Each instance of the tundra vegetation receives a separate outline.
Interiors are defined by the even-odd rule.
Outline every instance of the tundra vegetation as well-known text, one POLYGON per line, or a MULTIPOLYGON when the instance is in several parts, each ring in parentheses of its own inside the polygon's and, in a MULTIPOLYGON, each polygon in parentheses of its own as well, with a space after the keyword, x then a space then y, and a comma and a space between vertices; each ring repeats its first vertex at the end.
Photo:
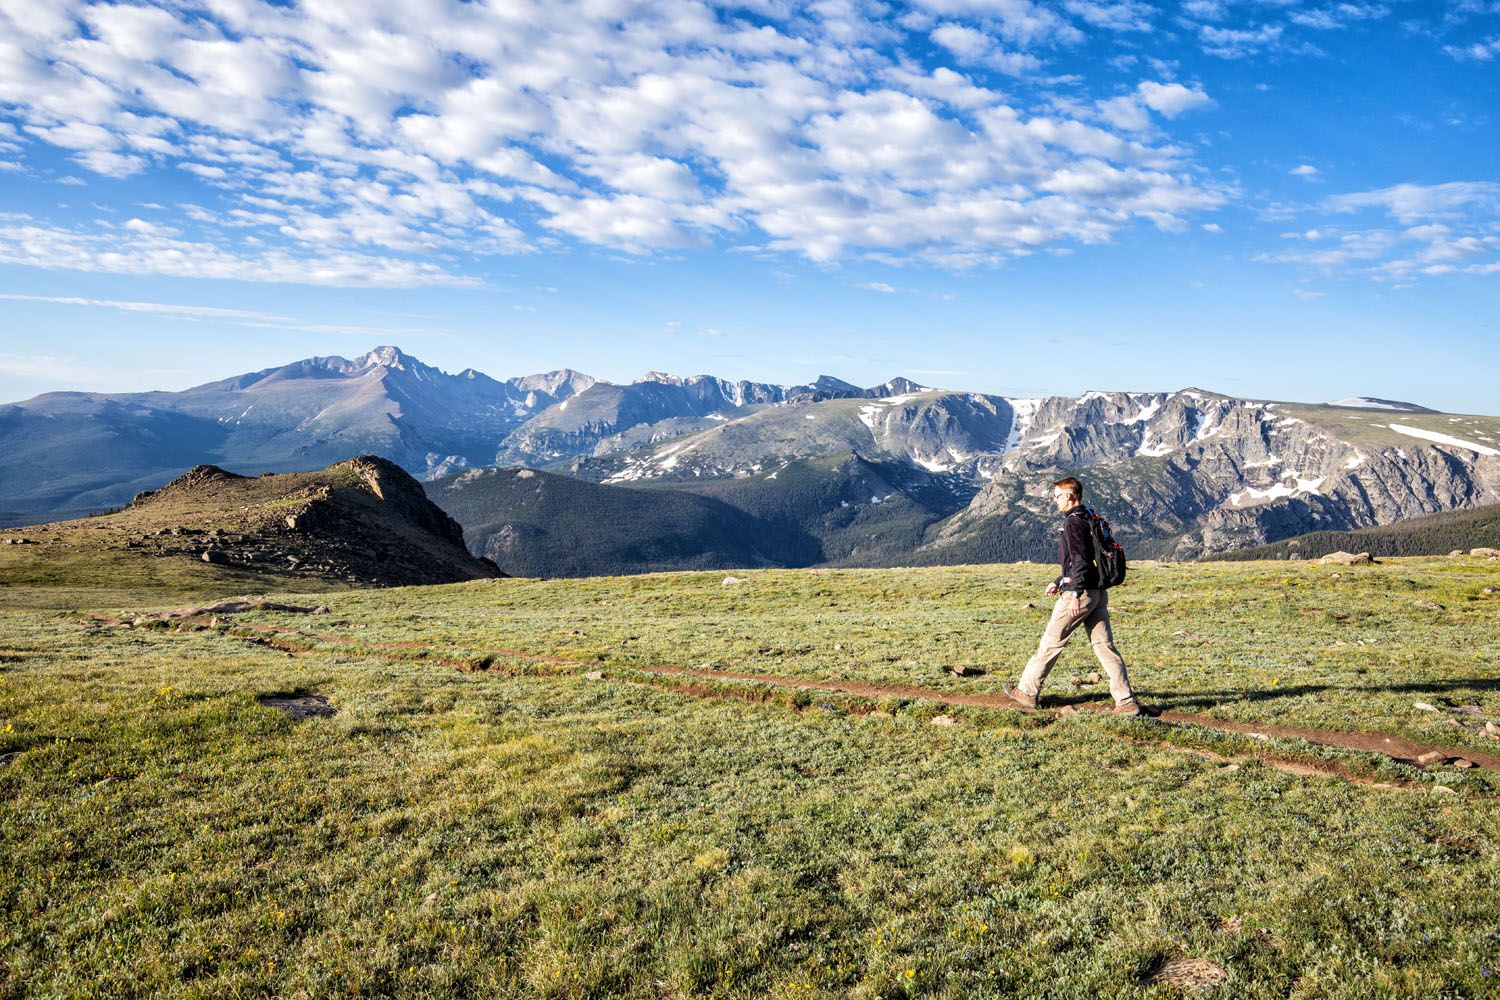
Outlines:
MULTIPOLYGON (((327 614, 263 610, 172 620, 137 614, 246 592, 255 576, 185 558, 154 560, 149 578, 127 574, 134 562, 55 558, 41 571, 37 545, 0 549, 0 996, 40 995, 1033 996, 1174 996, 1198 987, 1231 997, 1490 996, 1500 980, 1500 774, 1273 738, 1091 713, 1033 716, 900 694, 773 688, 738 675, 810 678, 993 694, 1027 657, 1047 615, 1044 566, 746 571, 559 580, 504 579, 430 587, 274 595, 284 605, 326 605, 327 614), (271 695, 322 695, 336 714, 297 720, 261 701, 271 695), (722 677, 661 675, 654 665, 689 667, 722 677)), ((1483 724, 1500 720, 1500 574, 1491 560, 1465 556, 1336 568, 1295 561, 1141 565, 1111 600, 1119 640, 1144 701, 1243 723, 1385 734, 1480 757, 1500 749, 1483 724)), ((1107 702, 1084 643, 1075 639, 1046 692, 1053 704, 1107 702)))

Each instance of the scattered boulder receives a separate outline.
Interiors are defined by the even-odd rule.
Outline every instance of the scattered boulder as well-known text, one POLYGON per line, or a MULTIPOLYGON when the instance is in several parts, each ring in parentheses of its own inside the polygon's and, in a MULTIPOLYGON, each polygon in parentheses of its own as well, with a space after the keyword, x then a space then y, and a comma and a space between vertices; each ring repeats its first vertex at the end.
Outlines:
POLYGON ((590 671, 584 674, 584 678, 591 680, 600 680, 604 679, 604 673, 600 670, 593 670, 595 671, 590 671))
POLYGON ((1440 611, 1445 610, 1445 607, 1439 603, 1423 599, 1418 599, 1413 602, 1416 607, 1427 610, 1440 611))
POLYGON ((230 561, 227 554, 223 550, 216 548, 209 548, 202 553, 201 560, 207 563, 219 565, 227 565, 230 561))
POLYGON ((738 585, 742 584, 747 581, 743 578, 731 576, 725 576, 721 582, 721 586, 726 587, 738 585))
POLYGON ((1450 558, 1455 557, 1460 557, 1465 554, 1463 550, 1459 549, 1454 549, 1448 554, 1450 558))
POLYGON ((1417 762, 1425 766, 1430 766, 1447 762, 1448 757, 1443 753, 1435 750, 1420 754, 1417 758, 1417 762))
POLYGON ((939 715, 930 720, 931 725, 943 727, 951 727, 956 725, 956 720, 948 715, 939 715))
POLYGON ((1476 767, 1476 763, 1464 758, 1457 758, 1452 761, 1453 766, 1460 769, 1470 769, 1476 767))
POLYGON ((1434 706, 1425 702, 1418 701, 1413 703, 1413 708, 1417 710, 1428 712, 1435 712, 1440 711, 1434 706))
POLYGON ((1500 557, 1500 550, 1490 547, 1476 547, 1470 549, 1469 555, 1479 557, 1493 558, 1500 557))
POLYGON ((1342 551, 1338 551, 1324 556, 1318 560, 1318 564, 1350 565, 1363 565, 1372 564, 1374 560, 1369 552, 1354 554, 1342 551))

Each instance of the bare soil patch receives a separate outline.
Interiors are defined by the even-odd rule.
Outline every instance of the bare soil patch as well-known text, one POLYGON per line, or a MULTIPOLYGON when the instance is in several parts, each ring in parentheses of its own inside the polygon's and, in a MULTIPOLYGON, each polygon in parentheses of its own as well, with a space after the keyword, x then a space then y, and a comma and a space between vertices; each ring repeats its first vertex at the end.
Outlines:
POLYGON ((326 696, 308 693, 282 693, 261 696, 257 699, 262 706, 280 711, 298 721, 313 717, 330 717, 336 714, 336 710, 329 702, 326 696))

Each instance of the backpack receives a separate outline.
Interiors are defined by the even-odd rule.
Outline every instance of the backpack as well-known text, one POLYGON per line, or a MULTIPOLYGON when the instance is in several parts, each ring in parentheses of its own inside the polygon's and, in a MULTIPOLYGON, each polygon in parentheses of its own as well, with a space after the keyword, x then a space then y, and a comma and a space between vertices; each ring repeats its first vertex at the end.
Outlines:
POLYGON ((1125 582, 1127 571, 1127 562, 1125 550, 1114 539, 1108 521, 1091 509, 1086 509, 1094 545, 1095 561, 1101 589, 1107 589, 1125 582))

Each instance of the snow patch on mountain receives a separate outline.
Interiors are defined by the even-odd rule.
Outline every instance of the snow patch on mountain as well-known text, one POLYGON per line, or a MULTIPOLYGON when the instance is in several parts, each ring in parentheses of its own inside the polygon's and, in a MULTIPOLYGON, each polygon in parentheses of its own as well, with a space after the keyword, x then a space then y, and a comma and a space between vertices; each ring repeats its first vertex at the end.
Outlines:
POLYGON ((1483 455, 1494 456, 1500 456, 1500 450, 1481 445, 1475 442, 1407 425, 1394 423, 1387 425, 1389 429, 1404 435, 1446 445, 1468 449, 1483 455))

